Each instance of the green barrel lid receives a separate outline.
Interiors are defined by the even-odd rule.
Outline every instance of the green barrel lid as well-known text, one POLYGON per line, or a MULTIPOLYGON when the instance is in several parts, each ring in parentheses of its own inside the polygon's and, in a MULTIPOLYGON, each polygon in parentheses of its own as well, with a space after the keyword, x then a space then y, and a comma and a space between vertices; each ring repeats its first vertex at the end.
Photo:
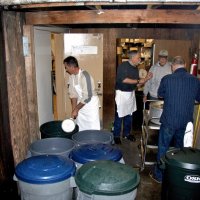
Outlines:
POLYGON ((128 193, 134 190, 138 185, 140 181, 140 179, 139 172, 128 165, 117 162, 115 162, 110 160, 104 161, 106 160, 103 160, 99 161, 92 161, 85 164, 80 167, 77 171, 75 177, 75 181, 80 191, 81 191, 87 194, 106 195, 112 196, 116 195, 120 195, 128 193))
POLYGON ((184 169, 195 170, 200 170, 200 150, 193 148, 189 147, 185 147, 181 149, 175 148, 173 149, 168 151, 165 156, 165 160, 166 164, 171 165, 169 166, 179 167, 184 169))

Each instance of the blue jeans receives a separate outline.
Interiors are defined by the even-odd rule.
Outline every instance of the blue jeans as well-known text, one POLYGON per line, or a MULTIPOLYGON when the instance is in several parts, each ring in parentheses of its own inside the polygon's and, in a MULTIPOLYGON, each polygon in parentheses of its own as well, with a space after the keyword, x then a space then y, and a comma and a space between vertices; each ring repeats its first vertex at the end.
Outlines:
POLYGON ((122 122, 123 124, 123 136, 128 136, 130 134, 132 126, 132 115, 128 115, 120 118, 121 117, 119 117, 117 112, 115 112, 114 128, 114 129, 113 133, 114 137, 120 137, 122 122))
POLYGON ((183 146, 183 140, 185 132, 185 129, 177 129, 170 128, 161 124, 160 130, 159 133, 158 147, 157 158, 157 163, 154 169, 154 175, 157 180, 162 181, 163 174, 163 170, 159 168, 160 163, 160 159, 164 156, 169 149, 170 145, 173 139, 174 145, 172 145, 176 148, 182 148, 183 146))

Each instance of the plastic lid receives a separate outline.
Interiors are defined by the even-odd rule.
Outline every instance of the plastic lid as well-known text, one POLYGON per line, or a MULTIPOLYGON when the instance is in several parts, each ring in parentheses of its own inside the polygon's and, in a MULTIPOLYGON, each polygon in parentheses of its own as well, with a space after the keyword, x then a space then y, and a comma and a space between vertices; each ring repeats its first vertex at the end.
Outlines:
POLYGON ((165 156, 166 162, 169 166, 170 165, 186 169, 196 170, 200 170, 200 150, 188 147, 185 147, 181 149, 173 149, 168 151, 165 156))
POLYGON ((56 155, 60 156, 61 155, 69 157, 68 156, 70 151, 75 147, 75 143, 70 139, 57 137, 51 137, 53 138, 48 138, 37 140, 30 145, 29 149, 32 155, 52 155, 56 155))
POLYGON ((113 133, 108 131, 100 130, 82 130, 84 131, 80 131, 72 135, 72 140, 79 144, 79 145, 88 144, 95 144, 99 143, 110 144, 113 140, 113 133))
POLYGON ((71 132, 75 129, 75 125, 76 126, 74 121, 72 120, 74 119, 65 119, 65 121, 64 119, 61 125, 61 126, 63 130, 63 131, 67 132, 71 132))
POLYGON ((70 177, 74 175, 76 170, 74 162, 71 160, 60 156, 50 155, 41 155, 39 156, 34 156, 24 160, 17 165, 15 170, 15 174, 18 179, 25 182, 35 184, 42 184, 53 183, 65 180, 70 177))
POLYGON ((111 196, 123 194, 128 193, 134 190, 138 185, 140 181, 140 177, 138 172, 130 166, 117 162, 112 161, 108 160, 110 161, 95 161, 89 162, 81 166, 77 172, 75 176, 75 181, 77 185, 80 190, 81 191, 88 194, 107 195, 111 195, 111 196))
POLYGON ((73 149, 70 153, 70 158, 76 162, 83 164, 89 162, 89 161, 102 160, 107 160, 118 161, 122 158, 122 154, 121 150, 108 144, 84 144, 86 145, 79 146, 73 149))

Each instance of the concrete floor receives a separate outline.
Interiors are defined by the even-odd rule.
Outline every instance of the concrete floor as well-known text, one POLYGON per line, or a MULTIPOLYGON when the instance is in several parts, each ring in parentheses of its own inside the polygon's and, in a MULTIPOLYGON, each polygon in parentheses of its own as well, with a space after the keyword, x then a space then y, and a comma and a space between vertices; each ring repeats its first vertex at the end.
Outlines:
POLYGON ((135 143, 125 139, 122 139, 122 144, 115 145, 122 150, 123 156, 125 163, 131 166, 139 171, 140 176, 141 180, 139 186, 138 185, 137 195, 135 200, 160 200, 161 198, 161 184, 155 182, 149 177, 149 173, 150 171, 153 167, 153 165, 148 165, 144 166, 144 170, 142 167, 141 169, 142 164, 141 159, 141 152, 139 147, 140 145, 141 132, 137 132, 135 133, 136 139, 135 143))

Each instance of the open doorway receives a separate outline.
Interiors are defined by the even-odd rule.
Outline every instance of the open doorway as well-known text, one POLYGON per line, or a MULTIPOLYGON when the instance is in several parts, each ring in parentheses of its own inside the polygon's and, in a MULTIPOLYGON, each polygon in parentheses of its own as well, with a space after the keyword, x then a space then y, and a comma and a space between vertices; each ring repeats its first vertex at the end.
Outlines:
POLYGON ((72 56, 76 57, 79 63, 79 67, 87 71, 93 76, 96 88, 100 101, 100 118, 102 123, 103 114, 102 110, 103 104, 103 34, 76 34, 67 33, 63 34, 54 34, 54 41, 55 75, 55 79, 56 93, 54 101, 56 102, 55 110, 57 113, 57 117, 60 121, 71 116, 71 104, 68 92, 68 81, 69 75, 65 71, 63 64, 64 58, 68 56, 72 56))
MULTIPOLYGON (((192 45, 190 40, 159 40, 151 38, 118 38, 117 41, 117 57, 116 64, 117 62, 116 70, 118 65, 124 61, 128 60, 128 54, 127 56, 128 51, 133 50, 139 50, 141 53, 141 63, 138 65, 140 77, 144 77, 149 70, 151 66, 155 64, 158 60, 158 55, 160 50, 165 49, 167 50, 169 54, 168 59, 169 62, 171 62, 172 58, 178 55, 183 57, 185 59, 187 66, 188 72, 190 67, 191 49, 192 45)), ((141 127, 143 119, 143 113, 142 115, 143 107, 143 87, 136 89, 136 91, 137 111, 133 113, 133 130, 141 130, 141 127)))

